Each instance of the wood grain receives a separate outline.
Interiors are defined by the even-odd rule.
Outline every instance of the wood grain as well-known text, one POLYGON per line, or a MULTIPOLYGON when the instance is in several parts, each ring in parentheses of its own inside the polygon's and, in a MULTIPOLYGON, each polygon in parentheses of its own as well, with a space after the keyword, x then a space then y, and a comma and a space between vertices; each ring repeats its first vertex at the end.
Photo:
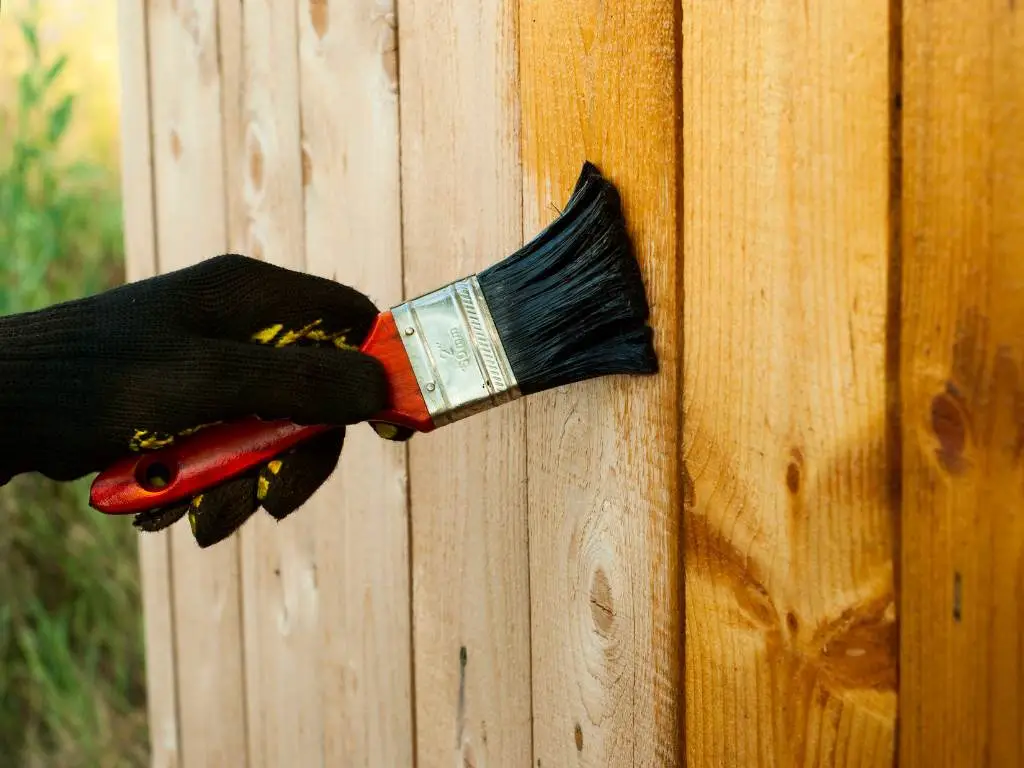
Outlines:
MULTIPOLYGON (((320 648, 317 656, 307 662, 320 681, 324 766, 413 766, 413 722, 406 447, 380 439, 367 425, 348 429, 339 469, 301 513, 312 518, 317 534, 315 550, 319 591, 320 648)), ((299 44, 307 270, 351 285, 368 294, 384 310, 402 299, 402 272, 397 77, 393 4, 387 0, 312 0, 299 5, 299 44)))
POLYGON ((661 372, 655 377, 604 379, 532 396, 527 400, 535 763, 544 766, 682 766, 682 608, 680 548, 678 385, 680 299, 678 279, 678 13, 672 0, 610 0, 601 4, 561 0, 522 0, 520 6, 525 235, 531 238, 564 204, 585 159, 591 160, 618 185, 651 300, 661 372))
POLYGON ((902 363, 903 473, 902 627, 900 754, 904 765, 998 767, 1024 765, 1024 463, 1024 69, 1024 7, 1012 1, 931 3, 908 0, 904 3, 902 363))
MULTIPOLYGON (((122 203, 126 277, 129 282, 155 276, 157 268, 151 129, 150 76, 146 6, 134 0, 121 0, 118 4, 118 24, 121 102, 125 105, 120 114, 120 139, 122 203)), ((174 639, 173 594, 169 531, 140 536, 139 547, 141 588, 145 630, 147 711, 150 739, 150 764, 152 768, 177 768, 181 762, 178 727, 177 674, 174 639)))
POLYGON ((892 766, 894 757, 897 643, 893 569, 895 508, 890 497, 889 415, 887 411, 887 323, 890 246, 889 0, 796 3, 771 0, 759 3, 684 2, 683 69, 685 287, 683 391, 683 438, 686 515, 686 722, 688 762, 695 766, 892 766))
MULTIPOLYGON (((152 143, 159 270, 165 272, 223 252, 227 246, 225 203, 225 163, 222 149, 221 92, 216 5, 195 0, 159 0, 147 4, 151 75, 152 143)), ((185 520, 173 527, 170 535, 174 630, 176 648, 181 766, 246 765, 246 727, 243 672, 238 548, 234 539, 209 550, 199 550, 185 520)))
MULTIPOLYGON (((323 725, 320 702, 321 680, 317 663, 320 645, 320 594, 316 559, 317 531, 314 518, 300 509, 279 525, 261 509, 241 530, 245 640, 246 681, 250 766, 313 765, 322 761, 323 725)), ((239 175, 229 193, 243 201, 244 218, 235 218, 232 223, 243 226, 243 253, 296 270, 304 270, 305 245, 297 48, 297 1, 249 0, 241 4, 241 123, 235 141, 226 141, 227 152, 240 154, 231 160, 239 175)))
POLYGON ((222 141, 226 183, 226 214, 229 248, 232 253, 245 253, 248 243, 247 220, 248 216, 247 201, 243 192, 246 155, 245 150, 245 83, 246 69, 243 26, 243 8, 245 0, 217 0, 219 56, 221 92, 222 141))
MULTIPOLYGON (((531 766, 530 652, 524 408, 519 402, 413 439, 410 444, 417 736, 418 767, 453 765, 531 766)), ((402 160, 406 290, 412 297, 489 266, 517 249, 522 243, 521 171, 519 157, 516 24, 516 4, 512 0, 484 3, 468 0, 400 1, 402 160)))

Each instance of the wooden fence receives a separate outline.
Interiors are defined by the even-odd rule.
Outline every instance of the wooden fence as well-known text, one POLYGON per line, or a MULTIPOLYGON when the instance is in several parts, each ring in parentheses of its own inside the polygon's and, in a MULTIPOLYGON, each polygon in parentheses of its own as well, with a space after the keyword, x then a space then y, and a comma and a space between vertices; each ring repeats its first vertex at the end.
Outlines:
POLYGON ((263 514, 228 543, 200 552, 185 525, 142 541, 154 766, 538 766, 891 766, 1015 768, 1024 764, 1024 3, 1007 0, 301 0, 121 0, 126 237, 132 280, 233 249, 358 286, 383 307, 493 263, 553 218, 586 158, 619 183, 652 300, 662 372, 651 380, 604 380, 536 396, 398 447, 353 428, 336 475, 302 512, 278 526, 263 514))

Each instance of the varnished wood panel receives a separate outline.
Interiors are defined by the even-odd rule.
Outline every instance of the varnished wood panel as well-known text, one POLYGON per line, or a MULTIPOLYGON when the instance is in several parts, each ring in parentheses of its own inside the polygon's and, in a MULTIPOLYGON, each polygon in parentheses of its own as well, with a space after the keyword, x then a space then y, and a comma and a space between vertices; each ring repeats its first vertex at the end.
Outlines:
POLYGON ((684 246, 683 421, 686 593, 686 735, 689 766, 891 766, 894 758, 897 640, 894 580, 893 415, 888 396, 890 222, 890 10, 888 1, 714 3, 683 1, 684 246))
POLYGON ((901 761, 905 766, 995 768, 1024 765, 1024 381, 1024 9, 1020 3, 906 0, 904 4, 902 333, 903 507, 901 695, 901 761))

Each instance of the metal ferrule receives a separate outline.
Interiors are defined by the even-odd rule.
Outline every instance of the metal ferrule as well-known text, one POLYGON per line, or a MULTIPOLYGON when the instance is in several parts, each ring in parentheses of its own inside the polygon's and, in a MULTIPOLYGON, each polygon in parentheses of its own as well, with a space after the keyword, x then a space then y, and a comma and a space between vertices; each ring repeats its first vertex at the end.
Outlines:
POLYGON ((520 396, 518 386, 477 279, 474 275, 392 308, 392 313, 423 397, 435 426, 439 427, 513 400, 520 396))

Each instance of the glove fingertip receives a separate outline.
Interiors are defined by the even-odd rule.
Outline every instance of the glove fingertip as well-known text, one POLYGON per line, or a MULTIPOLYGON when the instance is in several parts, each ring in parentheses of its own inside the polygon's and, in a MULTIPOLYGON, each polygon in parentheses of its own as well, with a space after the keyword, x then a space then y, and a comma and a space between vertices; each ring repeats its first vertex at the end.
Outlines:
POLYGON ((137 529, 144 532, 157 532, 165 529, 172 525, 182 518, 190 508, 190 502, 171 507, 148 510, 134 515, 133 526, 137 529))
POLYGON ((259 506, 256 496, 256 479, 250 473, 229 481, 194 498, 188 507, 188 517, 193 536, 200 548, 205 549, 224 540, 234 533, 249 519, 259 506))
POLYGON ((257 482, 257 497, 261 506, 276 520, 281 521, 303 506, 332 475, 340 457, 346 430, 338 428, 311 439, 289 454, 270 462, 261 469, 257 482))

